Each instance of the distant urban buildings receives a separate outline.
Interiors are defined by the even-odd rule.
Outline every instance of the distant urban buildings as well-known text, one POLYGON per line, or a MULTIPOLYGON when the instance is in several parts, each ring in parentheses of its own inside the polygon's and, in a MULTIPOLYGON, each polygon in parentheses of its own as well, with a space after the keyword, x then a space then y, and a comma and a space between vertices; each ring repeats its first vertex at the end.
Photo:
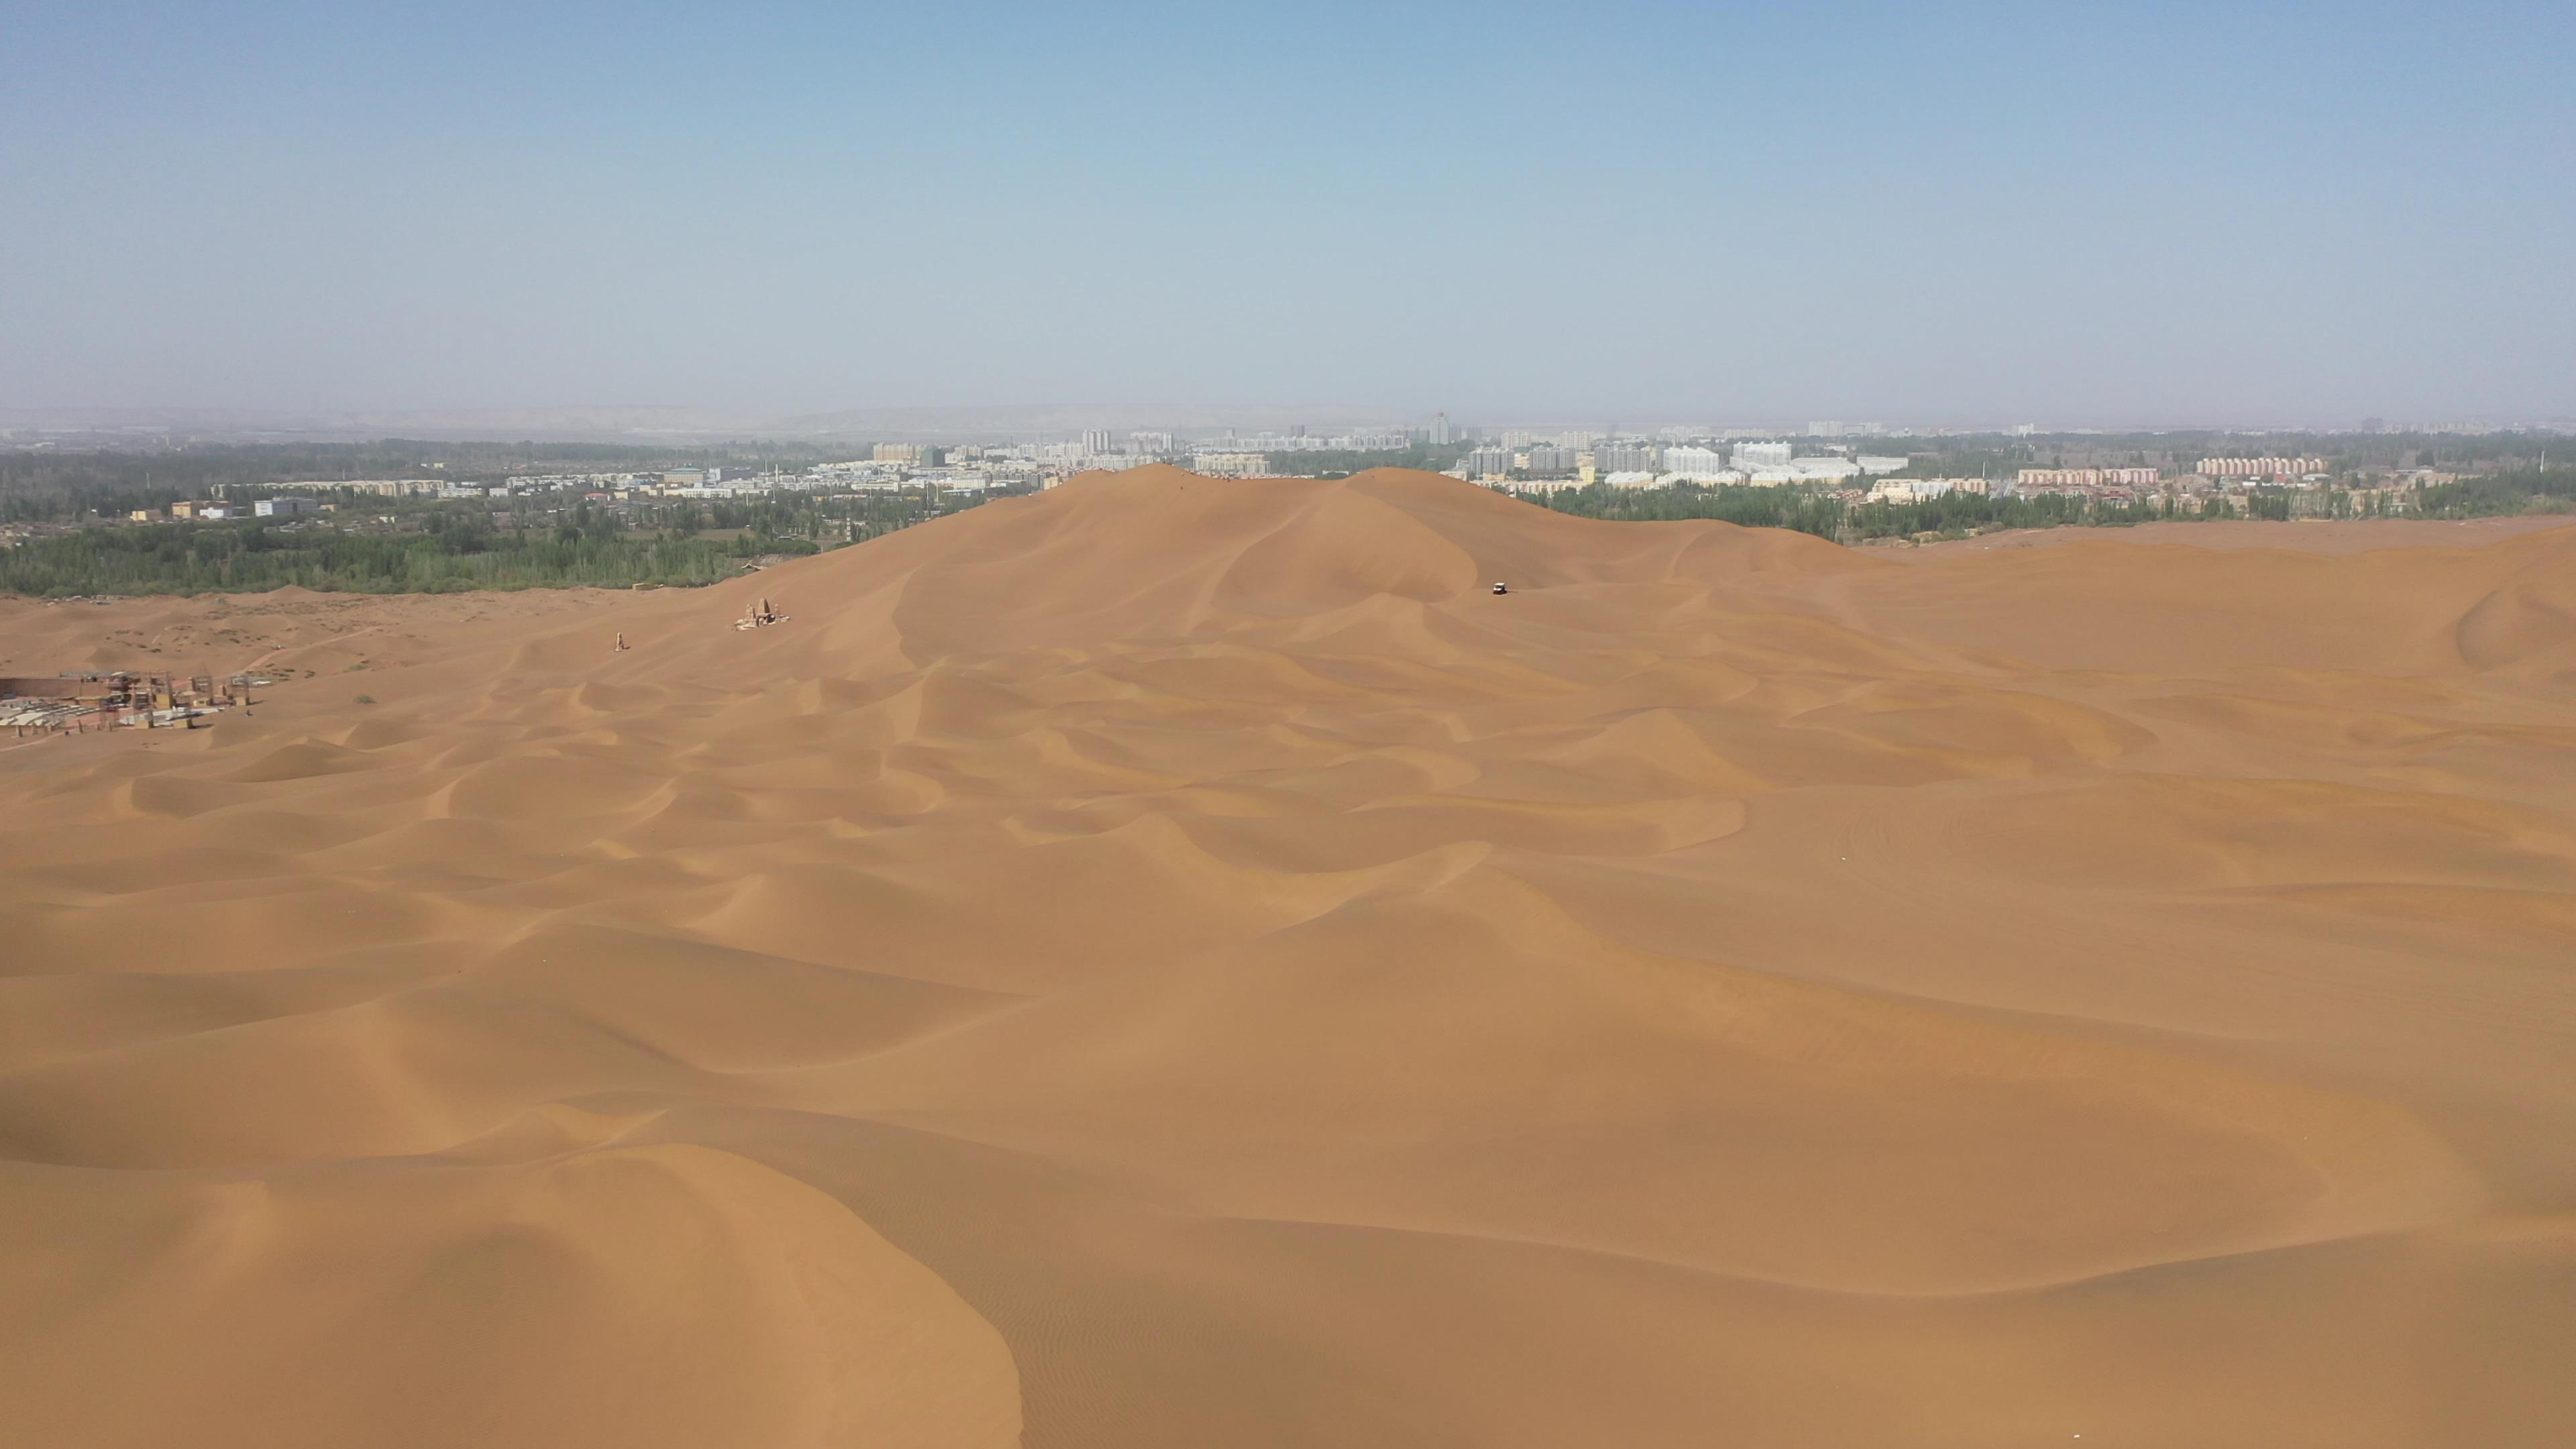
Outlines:
POLYGON ((1829 483, 1843 481, 1859 475, 1860 469, 1851 459, 1836 457, 1800 457, 1781 462, 1760 464, 1740 469, 1743 481, 1760 486, 1778 486, 1808 483, 1829 483))
MULTIPOLYGON (((1435 428, 1385 428, 1325 436, 1297 429, 1287 433, 1265 432, 1241 436, 1230 431, 1221 439, 1201 440, 1195 448, 1210 451, 1259 451, 1267 453, 1344 451, 1355 452, 1399 452, 1429 441, 1435 428)), ((1169 440, 1169 434, 1151 435, 1169 440)))
POLYGON ((1838 482, 1860 476, 1862 469, 1858 463, 1846 457, 1800 457, 1791 459, 1788 470, 1797 476, 1794 481, 1838 482))
POLYGON ((1918 502, 1946 496, 1954 492, 1982 495, 1989 493, 1990 484, 1983 478, 1900 479, 1884 478, 1873 484, 1864 501, 1871 502, 1918 502))
POLYGON ((2016 487, 2019 491, 2041 492, 2081 491, 2107 487, 2155 487, 2160 481, 2159 469, 2151 468, 2096 468, 2022 469, 2017 472, 2016 487))
MULTIPOLYGON (((1534 430, 1513 430, 1468 451, 1452 472, 1457 476, 1543 488, 1571 479, 1585 486, 1597 483, 1618 487, 1754 484, 1758 485, 1835 484, 1866 474, 1903 470, 1912 461, 1906 456, 1869 456, 1858 460, 1843 456, 1797 456, 1793 443, 1775 438, 1756 438, 1726 446, 1706 430, 1665 443, 1575 431, 1557 434, 1552 441, 1534 430)), ((1685 434, 1687 430, 1665 429, 1666 436, 1685 434)))
POLYGON ((448 483, 445 479, 366 479, 362 480, 318 480, 277 482, 266 486, 282 489, 331 491, 343 490, 358 493, 389 497, 400 497, 424 494, 435 494, 448 483))
POLYGON ((2294 479, 2328 471, 2326 460, 2319 458, 2262 457, 2258 458, 2202 458, 2193 470, 2201 476, 2224 479, 2294 479))
POLYGON ((1253 478, 1272 476, 1266 452, 1200 452, 1192 456, 1192 470, 1208 477, 1253 478))
MULTIPOLYGON (((1714 449, 1702 446, 1684 445, 1662 449, 1662 465, 1665 473, 1675 478, 1696 481, 1715 481, 1727 478, 1740 478, 1741 474, 1728 466, 1728 459, 1714 449)), ((1740 448, 1735 451, 1740 460, 1745 450, 1740 448)))

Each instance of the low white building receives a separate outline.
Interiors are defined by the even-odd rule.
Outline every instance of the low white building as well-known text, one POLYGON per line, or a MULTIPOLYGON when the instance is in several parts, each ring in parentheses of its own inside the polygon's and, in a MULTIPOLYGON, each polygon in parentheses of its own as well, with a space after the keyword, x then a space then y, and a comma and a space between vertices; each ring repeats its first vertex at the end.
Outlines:
POLYGON ((1990 488, 1985 479, 1941 478, 1937 479, 1881 479, 1871 486, 1866 502, 1917 502, 1945 496, 1953 493, 1986 494, 1990 488))
POLYGON ((1859 465, 1847 458, 1835 457, 1806 457, 1793 459, 1788 467, 1804 481, 1827 482, 1843 481, 1858 476, 1862 471, 1859 465))
POLYGON ((382 496, 403 496, 417 494, 434 494, 445 485, 444 480, 428 479, 370 479, 366 480, 326 480, 276 483, 268 486, 284 489, 309 490, 345 490, 382 496))
POLYGON ((1192 470, 1208 477, 1254 478, 1271 476, 1266 454, 1257 452, 1202 452, 1192 455, 1192 470))

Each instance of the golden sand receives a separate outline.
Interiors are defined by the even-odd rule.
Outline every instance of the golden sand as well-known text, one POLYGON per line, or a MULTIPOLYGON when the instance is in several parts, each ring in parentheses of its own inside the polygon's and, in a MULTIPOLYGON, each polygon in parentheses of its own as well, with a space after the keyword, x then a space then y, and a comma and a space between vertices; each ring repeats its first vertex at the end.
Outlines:
POLYGON ((52 740, 0 752, 0 1398, 8 1442, 49 1446, 1924 1446, 2565 1446, 2576 1422, 2576 530, 2254 536, 2226 526, 1892 559, 1779 532, 1573 520, 1426 474, 1233 483, 1154 468, 1082 480, 705 591, 0 605, 0 667, 260 666, 285 682, 211 729, 52 740), (787 623, 732 628, 765 595, 787 623))

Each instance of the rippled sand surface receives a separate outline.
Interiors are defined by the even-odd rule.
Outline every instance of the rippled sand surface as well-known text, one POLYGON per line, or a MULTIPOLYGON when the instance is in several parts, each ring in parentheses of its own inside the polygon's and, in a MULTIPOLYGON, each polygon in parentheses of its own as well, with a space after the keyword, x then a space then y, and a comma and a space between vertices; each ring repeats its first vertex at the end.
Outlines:
POLYGON ((13 668, 258 661, 286 682, 216 727, 0 749, 0 1393, 12 1442, 54 1446, 1262 1445, 2563 1446, 2576 1425, 2576 530, 2389 538, 2390 548, 2203 547, 2181 532, 1894 561, 1781 532, 1574 520, 1425 474, 1229 483, 1152 468, 1007 502, 707 591, 485 600, 211 600, 0 609, 13 668), (786 623, 730 627, 764 594, 786 623))

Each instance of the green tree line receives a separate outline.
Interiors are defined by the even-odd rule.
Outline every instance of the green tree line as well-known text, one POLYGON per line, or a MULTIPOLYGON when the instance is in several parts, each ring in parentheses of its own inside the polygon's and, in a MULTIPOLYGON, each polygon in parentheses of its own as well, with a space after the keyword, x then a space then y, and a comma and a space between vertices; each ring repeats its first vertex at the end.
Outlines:
MULTIPOLYGON (((739 572, 749 538, 729 541, 584 531, 570 526, 527 534, 459 524, 417 534, 367 535, 315 530, 285 531, 257 523, 192 525, 182 523, 118 529, 97 528, 36 539, 0 553, 0 591, 36 595, 261 592, 291 585, 322 591, 393 593, 558 587, 710 584, 739 572)), ((813 551, 815 545, 764 540, 766 551, 813 551)))
MULTIPOLYGON (((1848 503, 1816 488, 1681 484, 1661 488, 1620 489, 1597 483, 1583 488, 1518 494, 1529 502, 1571 515, 1618 520, 1715 519, 1745 526, 1786 528, 1848 543, 1929 534, 1952 536, 1997 529, 2045 528, 2068 525, 2121 526, 2149 522, 2392 516, 2382 504, 2356 506, 2350 493, 2260 488, 2238 496, 2210 498, 2201 512, 2182 512, 2165 499, 2124 504, 2057 492, 1997 497, 1960 491, 1927 500, 1848 503)), ((2532 512, 2576 511, 2576 468, 2506 473, 2417 489, 2402 515, 2456 518, 2532 512)))
POLYGON ((2561 467, 2463 478, 2454 483, 2429 485, 2420 491, 2420 507, 2426 516, 2452 518, 2491 516, 2532 512, 2576 512, 2576 468, 2561 467))

